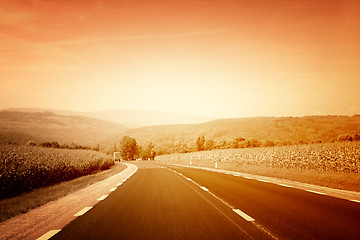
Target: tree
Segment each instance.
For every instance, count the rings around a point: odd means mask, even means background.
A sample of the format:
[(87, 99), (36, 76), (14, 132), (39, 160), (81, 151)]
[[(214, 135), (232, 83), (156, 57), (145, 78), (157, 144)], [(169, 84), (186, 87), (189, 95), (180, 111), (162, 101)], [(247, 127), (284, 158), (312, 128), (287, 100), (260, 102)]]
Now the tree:
[(210, 139), (211, 140), (207, 140), (205, 144), (205, 149), (208, 150), (212, 150), (214, 147), (214, 140)]
[(50, 148), (51, 147), (51, 143), (49, 142), (44, 142), (40, 144), (41, 147)]
[(51, 147), (54, 148), (60, 148), (60, 144), (58, 142), (54, 141), (52, 142), (51, 143)]
[(234, 139), (228, 144), (230, 144), (230, 148), (239, 148), (239, 143), (245, 141), (245, 139), (240, 137)]
[(267, 140), (264, 144), (265, 147), (274, 147), (275, 146), (275, 142), (270, 140)]
[(146, 147), (142, 149), (141, 154), (141, 158), (144, 160), (149, 160), (147, 159), (154, 160), (156, 154), (154, 150), (154, 148), (155, 146), (150, 142)]
[(179, 141), (178, 141), (176, 142), (175, 143), (173, 147), (172, 150), (173, 153), (185, 153), (189, 152), (187, 145)]
[(92, 149), (92, 150), (97, 151), (101, 150), (100, 149), (100, 145), (98, 143), (95, 148), (94, 146)]
[(196, 141), (197, 149), (199, 151), (203, 151), (205, 147), (205, 137), (203, 136), (199, 137), (198, 137)]
[(120, 154), (124, 161), (125, 160), (134, 160), (136, 155), (138, 154), (138, 147), (137, 143), (135, 139), (128, 136), (124, 136), (120, 142)]

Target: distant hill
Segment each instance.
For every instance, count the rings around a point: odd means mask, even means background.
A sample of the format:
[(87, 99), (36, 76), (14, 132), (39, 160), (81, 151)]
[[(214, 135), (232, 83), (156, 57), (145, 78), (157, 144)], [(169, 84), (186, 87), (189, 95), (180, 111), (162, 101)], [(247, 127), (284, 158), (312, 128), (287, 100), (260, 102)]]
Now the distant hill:
[[(205, 136), (206, 140), (214, 140), (215, 144), (220, 144), (231, 141), (236, 138), (243, 138), (247, 140), (257, 139), (260, 144), (270, 141), (277, 145), (322, 142), (329, 142), (337, 139), (340, 135), (353, 134), (360, 134), (360, 115), (351, 116), (318, 116), (296, 117), (263, 117), (228, 119), (221, 119), (195, 124), (182, 124), (160, 125), (134, 128), (124, 125), (88, 117), (71, 115), (66, 111), (61, 111), (56, 114), (51, 112), (25, 112), (3, 111), (0, 114), (0, 143), (16, 142), (22, 145), (30, 140), (39, 142), (50, 141), (57, 141), (61, 143), (74, 143), (93, 146), (99, 142), (102, 150), (109, 152), (114, 151), (114, 145), (118, 146), (122, 137), (127, 135), (136, 139), (139, 144), (144, 145), (151, 142), (166, 152), (180, 142), (183, 146), (194, 146), (196, 139), (200, 136)], [(151, 111), (146, 115), (144, 111), (137, 117), (147, 118)]]
[[(327, 142), (335, 140), (339, 135), (360, 133), (360, 115), (350, 117), (348, 116), (319, 116), (297, 117), (260, 117), (232, 119), (221, 119), (198, 124), (167, 125), (146, 127), (131, 129), (124, 132), (123, 135), (128, 135), (134, 138), (141, 144), (145, 144), (151, 141), (156, 145), (169, 146), (173, 145), (177, 142), (188, 144), (195, 141), (197, 137), (204, 136), (207, 140), (212, 139), (216, 141), (230, 140), (235, 138), (256, 139), (262, 142), (269, 141), (273, 141), (280, 144), (295, 144), (300, 143)], [(113, 143), (119, 143), (121, 136), (113, 139)]]
[(125, 125), (132, 128), (136, 127), (156, 125), (173, 124), (183, 124), (200, 123), (208, 121), (213, 120), (213, 118), (201, 116), (192, 115), (177, 113), (163, 111), (153, 110), (108, 110), (104, 111), (84, 112), (77, 112), (71, 111), (50, 109), (30, 108), (12, 108), (10, 109), (4, 109), (4, 111), (34, 112), (52, 112), (59, 115), (73, 115), (90, 117), (121, 124)]
[(50, 112), (28, 112), (0, 111), (0, 143), (15, 142), (19, 144), (25, 144), (27, 141), (32, 140), (38, 142), (51, 141), (55, 141), (68, 144), (73, 142), (77, 144), (92, 146), (109, 138), (116, 136), (128, 128), (119, 124), (93, 118), (78, 116), (68, 116), (60, 115)]

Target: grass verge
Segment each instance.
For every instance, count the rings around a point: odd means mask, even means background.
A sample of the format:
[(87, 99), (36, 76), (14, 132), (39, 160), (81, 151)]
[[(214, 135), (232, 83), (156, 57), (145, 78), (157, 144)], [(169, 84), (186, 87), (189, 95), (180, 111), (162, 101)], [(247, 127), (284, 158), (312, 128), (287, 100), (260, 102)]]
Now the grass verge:
[(117, 163), (108, 170), (103, 171), (93, 174), (85, 176), (69, 181), (64, 182), (54, 185), (42, 188), (36, 189), (30, 192), (22, 194), (18, 196), (12, 198), (0, 200), (0, 222), (4, 221), (21, 213), (23, 213), (52, 201), (56, 200), (66, 195), (86, 187), (100, 181), (108, 178), (122, 171), (126, 168), (125, 164), (121, 163)]

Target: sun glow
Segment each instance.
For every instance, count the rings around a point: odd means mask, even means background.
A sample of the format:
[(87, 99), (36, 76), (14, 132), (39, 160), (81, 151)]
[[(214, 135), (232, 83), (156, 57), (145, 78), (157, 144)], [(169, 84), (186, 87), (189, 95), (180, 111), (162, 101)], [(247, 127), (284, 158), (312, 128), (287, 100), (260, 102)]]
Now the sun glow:
[(85, 111), (122, 108), (153, 109), (221, 117), (234, 117), (267, 115), (284, 116), (289, 115), (296, 116), (316, 114), (355, 114), (360, 112), (359, 97), (355, 89), (360, 89), (359, 50), (360, 29), (360, 3), (351, 0), (335, 2), (320, 0), (313, 3), (306, 2), (264, 1), (256, 4), (251, 1), (222, 1), (204, 2), (182, 1), (122, 1), (118, 3), (108, 1), (74, 2), (50, 1), (39, 0), (26, 3), (22, 1), (1, 2), (0, 7), (5, 14), (0, 14), (0, 71), (1, 77), (0, 108), (15, 107), (43, 107)]

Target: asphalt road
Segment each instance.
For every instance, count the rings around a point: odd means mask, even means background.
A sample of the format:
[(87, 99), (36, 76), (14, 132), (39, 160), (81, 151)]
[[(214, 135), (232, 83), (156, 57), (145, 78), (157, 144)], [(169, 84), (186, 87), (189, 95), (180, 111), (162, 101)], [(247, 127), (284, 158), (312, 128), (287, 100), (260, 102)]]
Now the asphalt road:
[(211, 172), (203, 170), (175, 167), (164, 168), (146, 163), (136, 163), (139, 169), (133, 176), (85, 214), (75, 219), (51, 239), (303, 239), (360, 239), (360, 203), (350, 201), (295, 189), (224, 174)]

